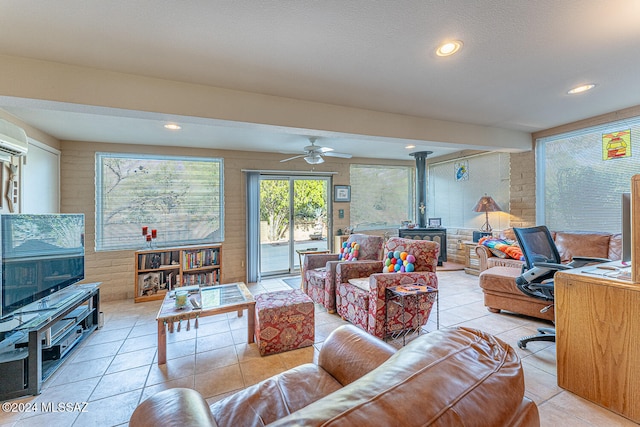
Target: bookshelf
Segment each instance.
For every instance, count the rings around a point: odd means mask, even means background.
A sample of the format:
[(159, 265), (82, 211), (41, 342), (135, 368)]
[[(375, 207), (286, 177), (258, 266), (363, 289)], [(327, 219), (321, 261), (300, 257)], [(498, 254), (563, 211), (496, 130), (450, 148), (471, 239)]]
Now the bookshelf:
[(134, 298), (135, 302), (140, 302), (163, 299), (166, 293), (178, 287), (195, 285), (204, 286), (220, 285), (221, 281), (221, 263), (222, 249), (220, 244), (210, 245), (188, 246), (136, 251), (135, 255), (135, 267), (134, 276), (135, 294)]

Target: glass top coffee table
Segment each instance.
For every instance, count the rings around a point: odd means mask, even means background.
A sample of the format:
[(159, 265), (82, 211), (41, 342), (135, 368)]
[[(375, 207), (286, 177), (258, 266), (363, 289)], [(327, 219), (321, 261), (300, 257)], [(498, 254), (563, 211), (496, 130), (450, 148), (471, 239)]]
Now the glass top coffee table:
[(247, 309), (248, 335), (248, 343), (253, 343), (255, 331), (255, 301), (251, 293), (243, 282), (199, 288), (195, 287), (187, 287), (177, 288), (178, 291), (185, 290), (189, 292), (186, 305), (181, 308), (176, 308), (176, 300), (175, 291), (168, 292), (165, 297), (156, 319), (158, 328), (158, 364), (166, 364), (166, 337), (167, 331), (173, 333), (177, 326), (178, 333), (184, 320), (189, 326), (191, 320), (213, 315), (238, 311), (238, 317), (242, 317), (243, 310)]

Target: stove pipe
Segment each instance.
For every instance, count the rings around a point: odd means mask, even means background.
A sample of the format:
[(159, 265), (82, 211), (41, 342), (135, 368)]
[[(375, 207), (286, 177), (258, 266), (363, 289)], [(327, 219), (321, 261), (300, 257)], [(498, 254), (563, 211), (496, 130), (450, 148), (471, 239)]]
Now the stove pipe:
[(433, 153), (432, 151), (421, 151), (412, 153), (410, 155), (415, 157), (416, 163), (416, 216), (419, 228), (426, 228), (427, 216), (426, 210), (427, 194), (427, 175), (426, 162), (427, 156)]

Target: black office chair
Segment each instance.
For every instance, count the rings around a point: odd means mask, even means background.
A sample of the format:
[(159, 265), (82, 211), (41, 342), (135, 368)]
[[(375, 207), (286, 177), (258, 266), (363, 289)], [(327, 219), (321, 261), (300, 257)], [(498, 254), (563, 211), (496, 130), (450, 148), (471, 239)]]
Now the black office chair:
[[(526, 228), (514, 228), (514, 232), (523, 254), (525, 263), (521, 275), (516, 278), (516, 284), (519, 290), (528, 296), (551, 302), (540, 311), (545, 312), (553, 307), (554, 295), (554, 286), (553, 277), (557, 271), (581, 267), (588, 264), (606, 262), (610, 259), (587, 257), (573, 257), (569, 264), (561, 264), (561, 258), (550, 232), (546, 226), (538, 226)], [(522, 349), (526, 348), (527, 343), (531, 341), (546, 341), (555, 342), (555, 328), (538, 328), (538, 334), (521, 338), (518, 342), (518, 346)]]

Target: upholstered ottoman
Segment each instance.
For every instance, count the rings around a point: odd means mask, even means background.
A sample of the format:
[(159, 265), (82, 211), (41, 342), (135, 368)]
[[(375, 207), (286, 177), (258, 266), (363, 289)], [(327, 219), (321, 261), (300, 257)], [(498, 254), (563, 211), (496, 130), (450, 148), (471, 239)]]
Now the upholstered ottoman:
[(256, 324), (255, 328), (256, 342), (262, 356), (296, 349), (313, 345), (315, 336), (314, 307), (313, 301), (300, 289), (285, 290), (255, 295)]

